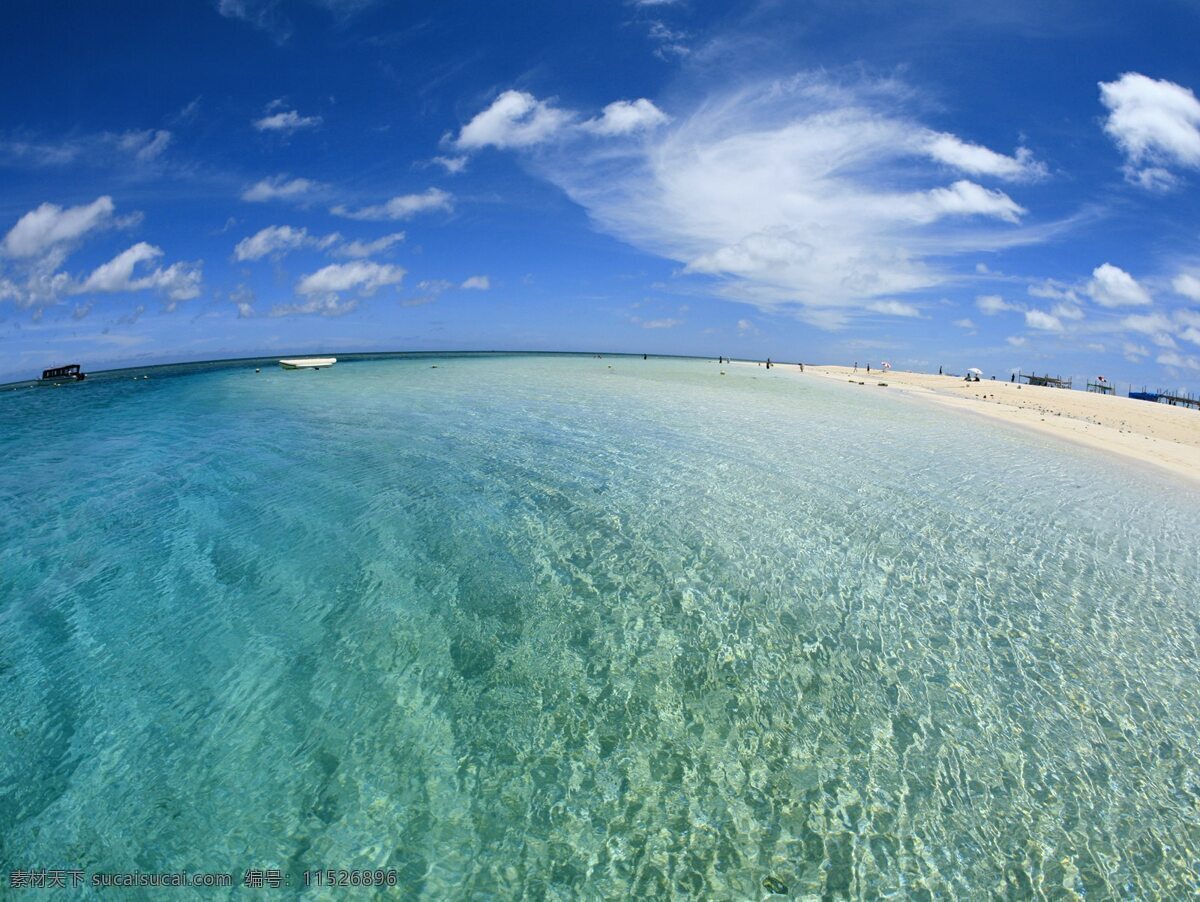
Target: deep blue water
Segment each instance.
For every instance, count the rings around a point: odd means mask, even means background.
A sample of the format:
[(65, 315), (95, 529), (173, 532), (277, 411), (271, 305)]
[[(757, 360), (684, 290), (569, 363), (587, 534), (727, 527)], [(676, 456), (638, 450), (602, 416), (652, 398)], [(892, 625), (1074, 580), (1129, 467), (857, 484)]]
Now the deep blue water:
[(759, 899), (770, 884), (799, 895), (1178, 897), (1200, 891), (1200, 494), (1154, 472), (887, 392), (794, 373), (687, 360), (499, 355), (345, 360), (330, 370), (290, 372), (247, 362), (118, 373), (69, 387), (0, 390), (0, 867), (159, 872), (282, 868), (300, 893), (305, 869), (392, 868), (402, 891), (421, 898), (694, 896)]

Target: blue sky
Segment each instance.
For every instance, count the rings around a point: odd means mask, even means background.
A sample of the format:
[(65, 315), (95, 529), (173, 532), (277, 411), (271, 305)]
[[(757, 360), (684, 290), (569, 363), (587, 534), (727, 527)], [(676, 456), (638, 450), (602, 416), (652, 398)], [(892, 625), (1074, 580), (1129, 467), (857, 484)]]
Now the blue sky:
[(1200, 54), (1200, 12), (1192, 2), (776, 2), (730, 5), (689, 0), (502, 4), (368, 0), (213, 0), (88, 4), (10, 0), (0, 17), (0, 378), (27, 378), (59, 362), (101, 366), (311, 351), (462, 349), (598, 350), (763, 357), (818, 362), (882, 361), (914, 369), (979, 367), (1002, 376), (1017, 368), (1171, 387), (1200, 387)]

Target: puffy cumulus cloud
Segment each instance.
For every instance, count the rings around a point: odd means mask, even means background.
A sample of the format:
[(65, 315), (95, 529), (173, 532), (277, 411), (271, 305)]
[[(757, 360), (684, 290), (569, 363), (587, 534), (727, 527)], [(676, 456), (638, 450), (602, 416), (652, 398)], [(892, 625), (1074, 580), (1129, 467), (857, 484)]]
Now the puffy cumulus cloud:
[[(713, 276), (721, 296), (763, 308), (784, 308), (821, 327), (837, 327), (849, 314), (865, 312), (868, 304), (931, 288), (957, 278), (954, 259), (968, 254), (972, 267), (980, 252), (1042, 241), (1051, 227), (1023, 227), (1024, 208), (1006, 193), (963, 178), (944, 184), (944, 168), (930, 156), (931, 131), (902, 112), (912, 93), (882, 84), (842, 85), (819, 74), (752, 85), (708, 100), (689, 112), (640, 134), (638, 141), (560, 141), (543, 145), (527, 158), (531, 166), (585, 208), (596, 226), (642, 250), (683, 264), (683, 273)], [(1001, 170), (996, 161), (972, 162), (969, 145), (959, 141), (962, 164)], [(955, 148), (943, 141), (943, 156), (952, 157)]]
[(527, 92), (508, 90), (497, 97), (487, 109), (479, 113), (461, 129), (454, 143), (461, 150), (476, 150), (486, 147), (507, 148), (526, 147), (546, 141), (572, 120), (573, 114), (555, 107), (550, 102), (539, 100)]
[(306, 200), (321, 188), (320, 183), (304, 178), (289, 178), (285, 175), (278, 175), (261, 180), (244, 191), (241, 196), (243, 201), (254, 202), (265, 202), (277, 200), (298, 201)]
[(971, 330), (976, 328), (976, 324), (969, 318), (963, 318), (954, 321), (952, 324), (959, 328)]
[(80, 284), (72, 289), (72, 294), (133, 292), (155, 289), (169, 299), (168, 309), (174, 309), (176, 302), (191, 299), (200, 294), (201, 271), (199, 264), (175, 263), (167, 267), (158, 267), (135, 278), (134, 271), (139, 264), (152, 262), (163, 256), (163, 250), (145, 242), (139, 242), (98, 267)]
[(991, 176), (1010, 181), (1033, 181), (1043, 178), (1048, 174), (1045, 165), (1034, 159), (1032, 152), (1025, 148), (1018, 148), (1014, 156), (1006, 156), (983, 146), (966, 142), (952, 134), (942, 133), (930, 133), (927, 139), (926, 151), (933, 159), (964, 172), (980, 176)]
[(1011, 346), (1020, 348), (1027, 344), (1027, 338), (1020, 336), (1010, 336), (1006, 338), (1006, 342)]
[(976, 298), (976, 305), (978, 309), (986, 315), (990, 316), (1009, 311), (1020, 311), (1022, 307), (1005, 301), (1000, 295), (984, 295)]
[(921, 316), (920, 309), (914, 305), (892, 300), (868, 303), (866, 310), (890, 316), (910, 318), (917, 318)]
[(323, 120), (320, 116), (303, 116), (294, 110), (287, 110), (266, 115), (254, 121), (252, 126), (259, 131), (281, 133), (287, 135), (303, 129), (315, 128), (321, 125)]
[(1032, 328), (1044, 331), (1059, 332), (1063, 331), (1063, 325), (1060, 319), (1056, 316), (1037, 309), (1031, 309), (1024, 312), (1026, 324)]
[(1101, 102), (1110, 111), (1103, 127), (1126, 157), (1125, 171), (1127, 179), (1146, 188), (1169, 188), (1176, 182), (1170, 167), (1200, 168), (1200, 103), (1190, 89), (1166, 80), (1156, 80), (1138, 73), (1123, 73), (1115, 82), (1100, 83)]
[(1200, 302), (1200, 278), (1190, 274), (1182, 273), (1173, 280), (1172, 285), (1174, 291), (1180, 295), (1194, 301)]
[[(6, 235), (2, 244), (3, 256), (10, 260), (15, 280), (6, 275), (0, 279), (0, 300), (12, 300), (21, 308), (34, 308), (37, 317), (45, 306), (58, 303), (64, 296), (94, 293), (157, 291), (168, 300), (168, 309), (173, 309), (176, 303), (196, 296), (200, 293), (201, 263), (174, 263), (167, 267), (143, 268), (135, 276), (135, 267), (159, 259), (163, 254), (162, 250), (145, 242), (139, 242), (93, 270), (86, 278), (80, 279), (62, 269), (74, 246), (102, 228), (136, 222), (138, 217), (114, 218), (114, 206), (110, 197), (104, 196), (90, 204), (67, 208), (47, 203), (24, 215)], [(91, 303), (81, 303), (75, 310), (91, 310)]]
[(106, 226), (110, 223), (115, 207), (110, 196), (102, 196), (90, 204), (66, 208), (50, 203), (44, 203), (35, 209), (23, 215), (4, 237), (3, 251), (8, 257), (27, 258), (41, 255), (58, 245), (73, 243), (92, 231)]
[(1094, 270), (1086, 289), (1087, 294), (1099, 305), (1107, 308), (1147, 305), (1151, 303), (1151, 296), (1131, 275), (1118, 267), (1106, 262)]
[(485, 291), (490, 289), (490, 278), (486, 275), (476, 275), (468, 278), (459, 286), (463, 289), (483, 290)]
[(361, 296), (371, 296), (381, 287), (400, 284), (406, 272), (402, 267), (365, 261), (357, 261), (343, 264), (332, 264), (301, 278), (295, 290), (302, 295), (329, 295), (353, 290)]
[[(488, 108), (479, 113), (461, 129), (453, 144), (460, 152), (469, 152), (492, 146), (500, 149), (529, 148), (556, 139), (586, 134), (602, 137), (622, 136), (649, 130), (668, 122), (670, 118), (649, 99), (621, 100), (608, 104), (598, 116), (581, 122), (579, 113), (557, 107), (549, 100), (542, 100), (527, 92), (508, 90), (498, 96)], [(447, 166), (446, 157), (436, 160)], [(457, 167), (461, 157), (453, 158)]]
[(383, 204), (364, 207), (357, 210), (352, 210), (342, 205), (336, 206), (330, 210), (333, 214), (351, 219), (372, 221), (408, 219), (420, 213), (441, 210), (449, 211), (453, 209), (453, 198), (449, 193), (437, 188), (430, 188), (423, 193), (402, 195), (392, 198)]
[(601, 116), (583, 123), (582, 127), (586, 130), (598, 135), (610, 136), (627, 134), (656, 127), (669, 121), (669, 117), (647, 99), (641, 98), (635, 101), (618, 101), (608, 104), (604, 109)]

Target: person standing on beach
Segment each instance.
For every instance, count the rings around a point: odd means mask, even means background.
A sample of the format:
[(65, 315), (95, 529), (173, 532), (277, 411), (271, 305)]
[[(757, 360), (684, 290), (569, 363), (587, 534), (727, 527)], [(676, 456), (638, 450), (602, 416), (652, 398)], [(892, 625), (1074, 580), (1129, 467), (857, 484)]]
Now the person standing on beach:
[(858, 368), (858, 364), (857, 360), (854, 364), (854, 373), (857, 373)]
[(939, 375), (943, 375), (943, 367), (941, 366), (939, 366)]

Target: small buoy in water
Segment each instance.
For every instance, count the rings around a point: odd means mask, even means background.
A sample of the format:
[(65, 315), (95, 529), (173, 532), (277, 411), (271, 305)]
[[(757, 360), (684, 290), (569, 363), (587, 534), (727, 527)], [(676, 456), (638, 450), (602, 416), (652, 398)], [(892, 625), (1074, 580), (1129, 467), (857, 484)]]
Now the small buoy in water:
[(255, 371), (256, 373), (260, 373), (260, 368), (256, 368)]
[(431, 365), (431, 368), (438, 368), (437, 365)]
[(720, 374), (721, 375), (723, 376), (726, 375), (725, 371), (721, 371)]

